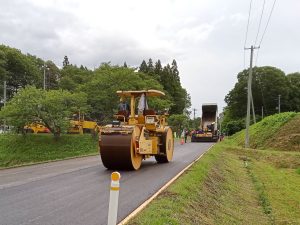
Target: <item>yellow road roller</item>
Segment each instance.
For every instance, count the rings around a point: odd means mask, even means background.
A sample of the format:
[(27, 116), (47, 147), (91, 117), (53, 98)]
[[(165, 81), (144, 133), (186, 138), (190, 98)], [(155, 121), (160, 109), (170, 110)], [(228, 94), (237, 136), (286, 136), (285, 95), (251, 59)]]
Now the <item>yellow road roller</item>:
[[(172, 129), (166, 123), (167, 112), (159, 115), (153, 110), (148, 108), (147, 99), (149, 97), (158, 97), (166, 95), (162, 92), (157, 90), (142, 90), (138, 91), (117, 91), (117, 94), (120, 98), (119, 112), (114, 115), (115, 120), (111, 124), (101, 127), (99, 134), (99, 139), (100, 155), (105, 168), (112, 169), (139, 170), (142, 160), (154, 156), (158, 163), (167, 163), (171, 161), (173, 157), (174, 146), (174, 142)], [(130, 105), (125, 102), (124, 99), (130, 99)]]

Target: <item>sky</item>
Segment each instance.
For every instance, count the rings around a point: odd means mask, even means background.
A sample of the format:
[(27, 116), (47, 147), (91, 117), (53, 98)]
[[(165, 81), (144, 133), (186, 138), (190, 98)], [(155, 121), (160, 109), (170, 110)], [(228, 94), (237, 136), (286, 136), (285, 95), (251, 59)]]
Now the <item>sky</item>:
[[(244, 58), (244, 47), (250, 0), (165, 0), (161, 1), (155, 0), (150, 1), (138, 0), (96, 0), (8, 0), (0, 0), (0, 43), (19, 49), (24, 53), (29, 53), (37, 56), (45, 60), (52, 60), (57, 66), (61, 67), (64, 56), (67, 55), (71, 64), (83, 65), (92, 69), (99, 66), (103, 62), (122, 65), (126, 60), (127, 66), (138, 67), (143, 59), (156, 61), (160, 59), (163, 65), (170, 63), (175, 59), (178, 65), (182, 84), (191, 96), (192, 102), (192, 108), (196, 108), (196, 116), (200, 116), (202, 103), (218, 103), (220, 113), (225, 105), (224, 97), (234, 86), (238, 72), (249, 66), (250, 52), (247, 50)], [(254, 64), (258, 66), (274, 66), (283, 70), (286, 74), (300, 71), (300, 0), (277, 0), (268, 26), (260, 47), (258, 58), (255, 51), (254, 58)], [(259, 21), (264, 0), (253, 0), (246, 46), (253, 46), (258, 32), (257, 46), (260, 41), (268, 19), (274, 0), (265, 0), (264, 13), (262, 19), (260, 33), (258, 31)]]

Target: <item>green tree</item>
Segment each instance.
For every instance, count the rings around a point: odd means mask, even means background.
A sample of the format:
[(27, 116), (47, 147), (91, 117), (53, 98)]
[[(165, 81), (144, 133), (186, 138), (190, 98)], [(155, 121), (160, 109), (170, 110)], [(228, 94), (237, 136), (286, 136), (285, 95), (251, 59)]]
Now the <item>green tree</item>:
[[(281, 96), (282, 103), (281, 108), (282, 111), (288, 111), (290, 107), (289, 106), (289, 99), (288, 95), (289, 89), (289, 84), (284, 72), (274, 67), (267, 66), (263, 67), (253, 67), (253, 75), (252, 88), (253, 98), (255, 109), (255, 114), (261, 115), (261, 110), (263, 106), (264, 110), (264, 115), (271, 115), (278, 112), (277, 108), (278, 104), (278, 95), (282, 95)], [(247, 92), (248, 70), (244, 70), (238, 74), (238, 80), (233, 89), (226, 95), (225, 100), (228, 106), (227, 110), (229, 110), (231, 115), (233, 119), (245, 117), (246, 113)]]
[(222, 133), (225, 133), (227, 135), (231, 135), (245, 128), (245, 120), (243, 119), (240, 119), (236, 120), (231, 120), (226, 123), (224, 123), (224, 125), (222, 129), (223, 130)]
[(174, 79), (175, 80), (180, 83), (179, 71), (178, 70), (177, 63), (175, 59), (173, 59), (171, 66), (171, 73)]
[(175, 59), (174, 61), (175, 63), (173, 67), (172, 67), (168, 64), (164, 67), (161, 76), (161, 83), (163, 84), (164, 88), (171, 96), (174, 104), (173, 105), (170, 110), (171, 115), (172, 114), (181, 114), (188, 111), (187, 109), (191, 106), (190, 97), (185, 89), (181, 86), (177, 65)]
[(144, 59), (141, 65), (139, 71), (147, 74), (152, 77), (163, 85), (165, 91), (169, 94), (169, 98), (172, 99), (173, 103), (170, 109), (170, 114), (181, 114), (183, 113), (188, 114), (190, 113), (188, 109), (191, 105), (191, 100), (190, 96), (187, 92), (181, 85), (177, 63), (175, 59), (172, 61), (172, 65), (168, 64), (163, 68), (162, 68), (160, 60), (157, 61), (153, 67), (153, 62), (151, 58), (150, 58), (147, 65)]
[(29, 124), (37, 120), (36, 113), (34, 113), (38, 111), (39, 103), (42, 99), (44, 94), (44, 92), (40, 90), (33, 87), (28, 87), (23, 89), (14, 96), (6, 105), (6, 106), (1, 109), (0, 114), (0, 118), (6, 120), (8, 124), (12, 125), (19, 130), (23, 130), (23, 127), (27, 124)]
[(147, 73), (149, 74), (153, 74), (154, 73), (154, 69), (153, 62), (151, 58), (149, 58), (147, 65)]
[[(6, 78), (7, 84), (7, 98), (10, 99), (19, 89), (24, 87), (27, 85), (37, 85), (41, 84), (42, 76), (38, 68), (33, 60), (29, 56), (22, 54), (19, 50), (2, 45), (0, 45), (1, 57), (4, 61), (1, 66), (3, 71), (5, 71)], [(0, 81), (3, 85), (4, 76), (0, 76)]]
[(5, 80), (6, 82), (8, 71), (7, 73), (6, 66), (6, 56), (4, 52), (0, 49), (0, 82), (1, 80), (0, 87), (1, 104), (0, 106), (3, 105), (4, 100), (3, 91), (3, 84)]
[(189, 122), (189, 118), (186, 115), (182, 114), (172, 114), (174, 115), (170, 115), (168, 119), (168, 124), (172, 127), (173, 131), (177, 133), (177, 136), (180, 136), (181, 132), (184, 128), (187, 128)]
[(64, 68), (70, 65), (69, 61), (68, 56), (64, 56), (63, 64), (63, 68)]
[(154, 69), (154, 74), (156, 74), (157, 78), (157, 79), (160, 83), (161, 81), (162, 68), (161, 61), (159, 59), (158, 60), (155, 64)]
[(290, 86), (289, 91), (288, 97), (289, 99), (289, 110), (291, 111), (295, 111), (299, 112), (300, 110), (300, 73), (298, 72), (294, 73), (292, 73), (287, 75), (287, 78)]
[(46, 67), (46, 72), (45, 70), (46, 78), (46, 89), (49, 90), (58, 89), (59, 87), (59, 82), (61, 79), (61, 73), (59, 69), (53, 62), (49, 60), (45, 63)]
[(200, 126), (201, 121), (201, 117), (197, 117), (194, 119), (190, 119), (189, 122), (188, 126), (190, 129), (194, 129), (194, 130), (199, 128)]
[(65, 67), (60, 71), (61, 77), (59, 83), (59, 87), (62, 89), (67, 90), (73, 92), (82, 84), (83, 84), (91, 80), (93, 75), (93, 71), (89, 70), (88, 69), (83, 67), (79, 68), (75, 65), (70, 65)]
[(45, 91), (41, 89), (38, 89), (32, 86), (27, 86), (19, 91), (7, 104), (7, 105), (0, 110), (0, 118), (6, 120), (8, 124), (15, 126), (19, 130), (23, 131), (23, 127), (34, 122), (41, 122), (45, 124), (48, 129), (52, 132), (55, 137), (59, 137), (62, 131), (64, 133), (69, 126), (69, 118), (73, 113), (78, 111), (85, 112), (88, 110), (86, 95), (82, 93), (73, 94), (67, 91), (59, 90), (55, 90)]
[(40, 104), (39, 110), (38, 117), (54, 135), (56, 137), (60, 136), (61, 132), (66, 132), (70, 124), (69, 117), (76, 112), (87, 113), (89, 108), (87, 104), (87, 98), (86, 94), (82, 93), (71, 93), (67, 91), (61, 90), (51, 90), (46, 92), (44, 97)]
[[(253, 69), (252, 92), (256, 116), (259, 120), (261, 117), (263, 107), (264, 112), (264, 116), (270, 115), (278, 113), (278, 96), (281, 95), (281, 112), (290, 111), (299, 111), (300, 97), (299, 91), (300, 87), (299, 83), (300, 77), (298, 73), (290, 74), (292, 75), (285, 76), (284, 72), (277, 68), (269, 66), (265, 66), (263, 67), (254, 67)], [(238, 80), (233, 89), (226, 95), (225, 100), (227, 106), (224, 111), (224, 120), (222, 125), (228, 134), (231, 134), (244, 128), (245, 124), (247, 94), (248, 70), (244, 70), (237, 74)]]
[(143, 60), (139, 68), (139, 72), (141, 72), (148, 73), (148, 67), (146, 62), (144, 61), (146, 60)]
[[(95, 74), (91, 80), (79, 87), (81, 88), (78, 89), (88, 94), (88, 103), (92, 106), (91, 116), (105, 123), (111, 120), (113, 115), (117, 112), (117, 108), (119, 100), (118, 96), (116, 95), (116, 91), (121, 90), (140, 90), (155, 89), (159, 90), (164, 91), (162, 86), (155, 80), (148, 75), (143, 73), (138, 72), (134, 72), (134, 69), (121, 67), (117, 66), (111, 66), (107, 64), (102, 64), (99, 68), (95, 70)], [(162, 110), (170, 107), (171, 101), (167, 98), (149, 98), (149, 107), (159, 110)]]
[(147, 64), (147, 68), (145, 73), (146, 73), (154, 79), (160, 82), (160, 78), (159, 73), (156, 73), (155, 68), (153, 64), (153, 62), (151, 58), (150, 57)]

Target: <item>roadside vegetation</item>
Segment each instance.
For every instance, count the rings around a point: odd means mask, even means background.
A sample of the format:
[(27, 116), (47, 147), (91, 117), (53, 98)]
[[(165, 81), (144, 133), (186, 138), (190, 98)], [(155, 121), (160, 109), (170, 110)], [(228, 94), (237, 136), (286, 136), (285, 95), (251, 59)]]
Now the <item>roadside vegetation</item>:
[[(278, 113), (278, 107), (279, 95), (281, 101), (280, 108), (282, 112), (293, 111), (300, 112), (300, 72), (286, 74), (278, 68), (270, 66), (264, 66), (262, 67), (253, 67), (252, 89), (253, 99), (255, 110), (256, 120), (259, 121), (264, 117)], [(234, 87), (225, 97), (225, 101), (227, 105), (224, 110), (224, 115), (222, 125), (222, 129), (227, 135), (231, 135), (245, 128), (245, 124), (244, 119), (246, 110), (247, 94), (246, 90), (248, 81), (249, 69), (245, 69), (237, 74), (237, 81)]]
[(166, 94), (163, 98), (148, 98), (149, 107), (159, 111), (169, 110), (170, 114), (187, 114), (191, 104), (190, 96), (181, 84), (179, 70), (175, 59), (170, 63), (163, 65), (159, 59), (154, 62), (150, 57), (147, 62), (141, 59), (142, 63), (138, 68), (128, 66), (125, 61), (124, 65), (111, 65), (110, 62), (104, 63), (99, 62), (99, 66), (93, 70), (89, 69), (83, 65), (79, 66), (72, 64), (67, 56), (62, 59), (63, 64), (61, 69), (51, 61), (45, 61), (35, 56), (28, 54), (23, 54), (20, 50), (3, 45), (0, 45), (0, 84), (6, 83), (6, 103), (4, 107), (4, 96), (3, 85), (0, 85), (0, 128), (5, 124), (14, 127), (17, 131), (22, 132), (23, 127), (35, 123), (40, 123), (46, 126), (52, 133), (57, 138), (67, 130), (69, 124), (68, 119), (72, 118), (73, 114), (85, 114), (86, 116), (99, 124), (105, 124), (111, 121), (118, 109), (119, 99), (115, 92), (118, 90), (145, 90), (154, 89), (162, 91)]
[(300, 194), (299, 190), (300, 184), (300, 143), (296, 140), (293, 145), (285, 146), (274, 142), (280, 142), (288, 136), (295, 138), (300, 136), (299, 125), (300, 113), (283, 113), (268, 117), (250, 128), (252, 148), (247, 150), (242, 147), (243, 139), (243, 131), (230, 138), (217, 144), (185, 173), (160, 195), (128, 224), (228, 224), (300, 224)]
[(14, 167), (15, 166), (32, 164), (74, 157), (92, 155), (98, 154), (97, 140), (90, 135), (63, 135), (58, 139), (53, 139), (51, 135), (47, 134), (29, 134), (25, 136), (21, 135), (9, 134), (2, 135), (0, 137), (0, 168)]

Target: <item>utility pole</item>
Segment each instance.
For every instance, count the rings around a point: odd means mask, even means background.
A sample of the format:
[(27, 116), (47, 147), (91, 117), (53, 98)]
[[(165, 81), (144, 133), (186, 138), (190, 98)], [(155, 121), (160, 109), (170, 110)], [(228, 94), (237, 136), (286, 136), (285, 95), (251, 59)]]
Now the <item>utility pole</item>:
[(256, 122), (256, 120), (255, 111), (253, 99), (252, 90), (251, 88), (251, 100), (252, 108), (253, 120), (255, 124)]
[(280, 106), (281, 108), (281, 104), (280, 99), (281, 95), (278, 95), (278, 113), (282, 112), (281, 111)]
[(219, 118), (219, 122), (220, 126), (219, 135), (223, 134), (222, 133), (222, 125), (224, 114), (225, 113), (220, 113)]
[(262, 120), (264, 117), (264, 112), (263, 105), (261, 110), (262, 114)]
[(194, 119), (193, 124), (196, 129), (196, 127), (195, 114), (197, 110), (196, 108), (193, 108), (193, 115)]
[(252, 71), (253, 57), (253, 53), (254, 49), (258, 49), (259, 47), (250, 46), (252, 47), (250, 48), (245, 48), (245, 50), (251, 49), (250, 60), (250, 65), (248, 81), (247, 96), (247, 110), (246, 123), (246, 127), (245, 144), (245, 148), (249, 148), (249, 135), (250, 117), (250, 109), (252, 94), (251, 88), (252, 86)]
[[(7, 99), (6, 92), (6, 81), (4, 81), (4, 86), (3, 90), (4, 90), (3, 94), (4, 98), (3, 97), (4, 108), (6, 104), (6, 97)], [(3, 130), (5, 134), (6, 131), (6, 121), (4, 118), (4, 129)]]
[(195, 121), (195, 112), (198, 110), (195, 108), (193, 108), (193, 115)]
[(3, 94), (4, 98), (3, 103), (4, 101), (4, 107), (6, 104), (6, 100), (7, 96), (6, 95), (6, 81), (4, 81), (4, 93)]
[(43, 80), (43, 89), (46, 90), (46, 64), (44, 61), (44, 70), (43, 77), (44, 75)]

